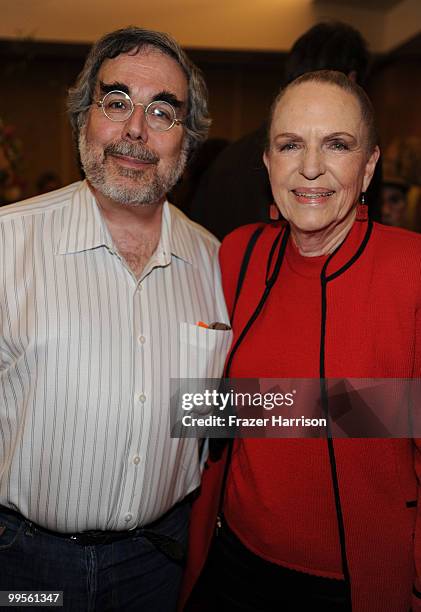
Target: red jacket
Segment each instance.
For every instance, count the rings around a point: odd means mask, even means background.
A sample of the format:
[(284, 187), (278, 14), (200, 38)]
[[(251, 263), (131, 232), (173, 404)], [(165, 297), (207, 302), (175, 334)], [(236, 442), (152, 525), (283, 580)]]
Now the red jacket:
[[(352, 240), (347, 239), (329, 264), (326, 273), (326, 313), (324, 344), (325, 375), (332, 378), (349, 377), (408, 378), (421, 377), (421, 236), (406, 231), (374, 224), (373, 230), (366, 221), (357, 221), (351, 231)], [(413, 610), (421, 610), (421, 599), (415, 594), (421, 590), (421, 532), (419, 528), (418, 481), (421, 470), (419, 441), (403, 439), (339, 439), (334, 442), (354, 612), (407, 612), (412, 604)], [(203, 476), (201, 494), (194, 506), (190, 534), (190, 551), (181, 602), (181, 609), (203, 566), (213, 532), (223, 471), (223, 460), (209, 465)], [(266, 226), (255, 247), (237, 307), (234, 343), (261, 292), (268, 253), (280, 226)], [(232, 307), (239, 269), (245, 247), (256, 226), (246, 226), (234, 232), (224, 241), (221, 252), (224, 287), (228, 306)], [(273, 325), (269, 320), (270, 333), (282, 337), (282, 325)], [(267, 337), (261, 336), (261, 346), (254, 346), (253, 350), (264, 350)]]

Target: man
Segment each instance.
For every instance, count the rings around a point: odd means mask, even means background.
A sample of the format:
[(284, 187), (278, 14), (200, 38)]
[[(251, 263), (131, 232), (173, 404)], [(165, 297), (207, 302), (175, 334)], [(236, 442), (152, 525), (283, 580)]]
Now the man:
[(161, 33), (131, 27), (108, 34), (94, 45), (75, 88), (70, 91), (69, 108), (87, 180), (3, 209), (0, 218), (1, 287), (0, 304), (0, 546), (2, 558), (0, 590), (63, 591), (65, 610), (143, 610), (161, 612), (174, 610), (181, 575), (189, 511), (188, 495), (200, 484), (197, 441), (170, 439), (170, 378), (220, 377), (231, 333), (196, 325), (200, 321), (228, 323), (217, 264), (218, 242), (166, 202), (166, 194), (177, 181), (192, 150), (205, 139), (209, 123), (205, 86), (201, 76), (174, 40)]
[[(262, 159), (266, 138), (267, 126), (265, 122), (255, 131), (226, 147), (203, 175), (196, 191), (190, 208), (192, 218), (203, 225), (221, 239), (234, 229), (245, 224), (260, 221), (268, 221), (270, 216), (274, 212), (272, 191)], [(315, 70), (328, 69), (344, 72), (353, 80), (360, 84), (364, 82), (370, 58), (365, 41), (359, 32), (347, 24), (340, 22), (321, 22), (312, 27), (296, 41), (287, 56), (283, 81), (286, 85), (302, 74)], [(371, 209), (376, 206), (378, 195), (373, 193), (373, 185), (369, 188), (368, 200)], [(378, 193), (381, 179), (375, 178)]]

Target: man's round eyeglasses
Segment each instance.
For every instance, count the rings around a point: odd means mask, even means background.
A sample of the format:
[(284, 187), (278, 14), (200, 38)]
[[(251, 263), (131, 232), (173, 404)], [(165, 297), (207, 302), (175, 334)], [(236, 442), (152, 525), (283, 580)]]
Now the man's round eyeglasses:
[(171, 104), (165, 101), (153, 101), (146, 105), (140, 102), (134, 103), (127, 93), (117, 90), (109, 91), (101, 100), (96, 101), (97, 106), (101, 108), (105, 116), (112, 121), (117, 122), (123, 122), (128, 120), (132, 115), (135, 106), (141, 106), (144, 111), (146, 121), (149, 127), (158, 131), (165, 131), (169, 130), (175, 125), (179, 125), (184, 122), (178, 119), (174, 108)]

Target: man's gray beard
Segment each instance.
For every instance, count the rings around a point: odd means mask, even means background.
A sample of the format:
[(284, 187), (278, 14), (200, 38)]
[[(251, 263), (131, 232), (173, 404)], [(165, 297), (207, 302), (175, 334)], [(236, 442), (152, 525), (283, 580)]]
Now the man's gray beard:
[[(158, 170), (159, 157), (141, 143), (131, 143), (123, 141), (111, 143), (104, 148), (104, 152), (101, 158), (90, 146), (86, 138), (86, 130), (82, 128), (79, 135), (79, 150), (81, 162), (87, 179), (91, 185), (106, 197), (123, 205), (134, 206), (144, 206), (151, 205), (163, 199), (177, 182), (183, 173), (187, 160), (187, 150), (185, 140), (178, 159), (165, 169)], [(128, 168), (120, 166), (110, 171), (139, 184), (124, 184), (125, 182), (109, 176), (105, 162), (108, 154), (117, 154), (137, 158), (155, 164), (149, 169)]]

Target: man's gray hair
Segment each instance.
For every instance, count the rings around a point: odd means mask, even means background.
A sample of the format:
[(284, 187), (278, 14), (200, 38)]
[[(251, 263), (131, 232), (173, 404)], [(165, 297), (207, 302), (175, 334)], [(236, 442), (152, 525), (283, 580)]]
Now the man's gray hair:
[(188, 101), (186, 118), (184, 124), (187, 136), (187, 147), (189, 155), (207, 138), (211, 120), (208, 112), (207, 93), (207, 88), (200, 70), (193, 64), (175, 40), (165, 33), (144, 29), (134, 26), (130, 26), (109, 33), (105, 35), (93, 45), (81, 72), (74, 87), (69, 89), (68, 108), (71, 124), (76, 138), (78, 138), (80, 129), (84, 125), (88, 111), (92, 102), (98, 74), (101, 66), (106, 59), (112, 59), (122, 54), (140, 50), (144, 47), (153, 47), (174, 59), (181, 67), (186, 76), (188, 83)]

